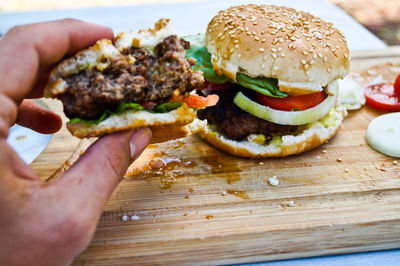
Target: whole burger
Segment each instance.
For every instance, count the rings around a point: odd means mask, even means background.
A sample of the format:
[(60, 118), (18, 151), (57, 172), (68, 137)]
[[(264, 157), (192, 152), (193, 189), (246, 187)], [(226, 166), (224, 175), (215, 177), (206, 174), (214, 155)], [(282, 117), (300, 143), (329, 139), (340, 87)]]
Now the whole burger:
[(231, 7), (218, 13), (209, 23), (205, 37), (199, 36), (189, 36), (192, 46), (186, 55), (198, 59), (194, 69), (203, 71), (206, 83), (200, 92), (205, 95), (212, 93), (220, 96), (217, 105), (199, 111), (197, 115), (201, 122), (200, 136), (216, 147), (236, 156), (257, 158), (286, 156), (303, 152), (319, 146), (334, 136), (339, 129), (343, 119), (347, 114), (345, 108), (336, 105), (338, 90), (338, 81), (347, 75), (350, 63), (349, 52), (344, 35), (332, 25), (310, 14), (290, 8), (270, 5), (257, 5), (252, 4)]

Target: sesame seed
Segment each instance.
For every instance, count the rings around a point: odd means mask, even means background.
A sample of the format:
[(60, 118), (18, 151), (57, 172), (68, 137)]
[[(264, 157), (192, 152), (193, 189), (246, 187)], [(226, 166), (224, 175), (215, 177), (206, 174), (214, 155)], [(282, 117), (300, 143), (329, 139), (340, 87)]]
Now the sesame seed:
[(264, 56), (263, 59), (263, 61), (266, 61), (268, 57), (266, 56)]
[(307, 64), (306, 59), (305, 61), (304, 59), (300, 61), (302, 65), (303, 63), (303, 65)]
[(342, 162), (342, 158), (340, 157), (338, 157), (337, 160), (337, 162)]
[(394, 160), (393, 163), (393, 165), (397, 165), (399, 162), (396, 160)]
[(287, 56), (283, 53), (282, 53), (279, 55), (283, 58), (285, 58)]
[(275, 48), (271, 48), (272, 53), (273, 52), (277, 52), (277, 49)]
[(323, 58), (323, 62), (326, 63), (327, 61), (327, 57), (326, 56)]
[(304, 66), (304, 70), (308, 70), (309, 68), (309, 64), (305, 64)]
[(262, 53), (264, 52), (264, 48), (259, 48), (259, 50), (258, 51)]
[(346, 173), (349, 173), (349, 169), (347, 167), (345, 170)]
[(261, 40), (262, 43), (265, 43), (266, 41), (265, 37), (264, 39)]
[(236, 44), (235, 47), (237, 50), (239, 48), (238, 44)]
[(251, 32), (247, 31), (246, 33), (247, 35), (251, 35)]
[(257, 36), (256, 36), (253, 38), (257, 41), (259, 41), (259, 37)]
[(225, 36), (221, 36), (220, 39), (220, 40), (224, 40), (225, 38)]
[(129, 220), (129, 217), (127, 215), (123, 215), (121, 218), (122, 222), (123, 220), (124, 222)]
[(272, 56), (275, 60), (277, 57), (278, 56), (274, 53), (272, 53)]
[(313, 59), (317, 59), (317, 54), (313, 54)]
[(236, 44), (240, 41), (236, 39), (236, 40), (233, 41), (234, 44)]
[(308, 52), (304, 50), (302, 51), (303, 55), (307, 56), (308, 54)]

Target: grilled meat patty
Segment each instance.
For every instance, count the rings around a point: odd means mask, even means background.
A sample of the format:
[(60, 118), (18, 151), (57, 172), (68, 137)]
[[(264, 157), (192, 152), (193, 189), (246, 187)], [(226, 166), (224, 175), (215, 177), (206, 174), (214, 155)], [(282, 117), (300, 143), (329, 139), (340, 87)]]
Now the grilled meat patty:
[[(264, 120), (254, 116), (242, 110), (233, 103), (233, 99), (238, 90), (233, 88), (223, 90), (215, 90), (211, 92), (214, 94), (218, 94), (220, 98), (216, 105), (205, 109), (199, 110), (197, 114), (198, 118), (202, 120), (207, 119), (208, 123), (215, 126), (218, 132), (230, 139), (239, 140), (244, 138), (251, 134), (264, 134), (267, 139), (270, 138), (272, 133), (288, 133), (297, 131), (297, 126), (281, 125)], [(239, 90), (241, 86), (236, 85)]]
[(85, 119), (96, 119), (101, 116), (106, 109), (112, 110), (122, 103), (142, 103), (147, 101), (160, 102), (171, 96), (174, 90), (178, 89), (181, 94), (191, 91), (201, 85), (204, 80), (200, 72), (193, 72), (192, 67), (195, 63), (195, 59), (190, 58), (186, 59), (184, 58), (186, 50), (190, 48), (190, 43), (173, 35), (165, 39), (154, 48), (154, 55), (144, 48), (136, 48), (132, 47), (123, 51), (121, 57), (105, 59), (106, 68), (102, 71), (94, 69), (86, 69), (78, 73), (65, 78), (68, 88), (64, 94), (58, 95), (64, 106), (64, 111), (69, 118), (77, 117)]

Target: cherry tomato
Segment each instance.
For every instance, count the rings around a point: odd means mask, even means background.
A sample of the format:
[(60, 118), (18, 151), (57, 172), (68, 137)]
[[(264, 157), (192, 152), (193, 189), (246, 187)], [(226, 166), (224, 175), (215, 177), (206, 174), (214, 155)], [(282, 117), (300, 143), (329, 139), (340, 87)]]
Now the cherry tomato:
[(205, 97), (194, 95), (190, 95), (186, 98), (183, 101), (190, 107), (199, 108), (203, 108), (216, 105), (219, 99), (219, 96), (214, 94), (212, 94)]
[(397, 96), (396, 97), (400, 98), (400, 75), (398, 75), (395, 81), (394, 85), (394, 89), (393, 96)]
[[(399, 84), (397, 83), (395, 91), (393, 84), (387, 83), (380, 83), (378, 84), (371, 85), (366, 88), (364, 92), (366, 99), (366, 103), (372, 107), (384, 111), (391, 112), (400, 111), (400, 97), (394, 95), (399, 92), (397, 90)], [(395, 82), (399, 82), (399, 78), (397, 78)]]
[(295, 96), (288, 96), (284, 98), (279, 98), (267, 96), (257, 93), (256, 99), (258, 103), (269, 107), (273, 109), (285, 111), (300, 110), (305, 110), (313, 107), (319, 104), (326, 98), (324, 92), (320, 91), (312, 94)]

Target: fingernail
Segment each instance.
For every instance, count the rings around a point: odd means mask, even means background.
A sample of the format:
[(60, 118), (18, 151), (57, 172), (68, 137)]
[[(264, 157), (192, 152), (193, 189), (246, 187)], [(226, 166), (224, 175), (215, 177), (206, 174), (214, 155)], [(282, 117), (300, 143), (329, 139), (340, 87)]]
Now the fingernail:
[(149, 128), (145, 127), (146, 128), (141, 128), (136, 130), (133, 134), (130, 140), (130, 149), (131, 157), (135, 160), (136, 160), (146, 147), (150, 141), (152, 136), (152, 132)]

